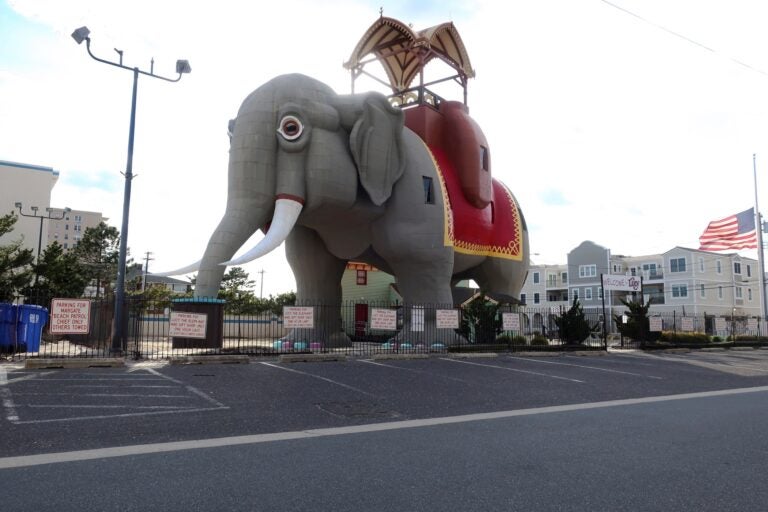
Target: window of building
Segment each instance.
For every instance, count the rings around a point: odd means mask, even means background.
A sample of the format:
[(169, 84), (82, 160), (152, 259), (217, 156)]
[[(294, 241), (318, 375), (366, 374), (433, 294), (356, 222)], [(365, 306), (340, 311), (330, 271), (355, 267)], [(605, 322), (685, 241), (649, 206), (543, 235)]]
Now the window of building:
[(704, 284), (700, 284), (700, 296), (701, 298), (705, 298), (706, 297), (705, 286)]
[(539, 284), (540, 280), (540, 277), (539, 272), (533, 272), (533, 283), (535, 284)]
[(613, 273), (618, 274), (620, 271), (620, 266), (617, 264), (613, 264), (612, 270), (613, 268)]
[(67, 249), (68, 248), (68, 244), (66, 243), (64, 243), (63, 246), (64, 249)]
[(739, 275), (741, 274), (741, 263), (739, 262), (734, 262), (733, 264), (733, 268), (734, 274)]
[(592, 289), (591, 287), (589, 288), (585, 288), (584, 291), (584, 299), (587, 300), (592, 300)]
[(657, 274), (657, 267), (656, 263), (650, 263), (646, 264), (643, 264), (642, 267), (644, 275), (646, 275), (651, 278), (655, 278)]
[(565, 284), (568, 282), (568, 273), (566, 272), (562, 272), (561, 275), (562, 283)]
[(686, 265), (685, 258), (674, 258), (670, 260), (670, 272), (676, 273), (681, 272), (686, 272)]
[(723, 290), (722, 286), (718, 286), (718, 299), (721, 300), (723, 299)]
[(688, 296), (687, 285), (683, 284), (678, 285), (672, 285), (672, 298), (684, 298)]
[(735, 289), (735, 293), (736, 299), (743, 299), (743, 291), (742, 287), (736, 287)]
[(722, 265), (720, 260), (717, 260), (716, 263), (716, 270), (717, 274), (722, 274)]
[(75, 222), (81, 222), (82, 218), (80, 215), (75, 215), (74, 218)]
[(593, 265), (579, 265), (579, 278), (596, 277), (596, 265), (592, 264)]
[(525, 304), (526, 302), (526, 295), (525, 293), (521, 293), (520, 295), (520, 299), (521, 303)]
[(699, 257), (699, 268), (701, 273), (705, 272), (704, 260), (703, 257)]
[(64, 238), (66, 241), (68, 238), (68, 234), (65, 233)]
[(750, 301), (750, 303), (753, 299), (752, 293), (752, 289), (750, 288), (747, 289), (748, 301)]
[(423, 176), (423, 183), (425, 202), (427, 204), (434, 204), (434, 198), (433, 185), (432, 178), (430, 177)]
[(65, 230), (69, 230), (69, 225), (67, 224), (65, 224)]
[(540, 302), (540, 294), (538, 293), (534, 293), (534, 304), (539, 304)]
[(360, 270), (360, 269), (356, 271), (356, 284), (359, 285), (367, 285), (367, 270)]
[(598, 287), (598, 299), (602, 300), (603, 298), (603, 289), (602, 287)]
[(746, 267), (746, 271), (747, 277), (751, 277), (751, 265), (747, 264)]

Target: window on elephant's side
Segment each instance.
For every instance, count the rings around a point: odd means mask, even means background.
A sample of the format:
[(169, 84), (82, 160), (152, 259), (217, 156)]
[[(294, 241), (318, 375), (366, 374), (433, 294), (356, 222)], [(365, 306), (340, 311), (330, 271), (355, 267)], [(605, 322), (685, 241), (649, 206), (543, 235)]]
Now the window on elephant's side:
[(424, 190), (425, 204), (434, 204), (434, 200), (433, 185), (432, 178), (430, 177), (423, 176), (423, 186)]
[(481, 163), (481, 167), (484, 171), (488, 171), (489, 169), (489, 157), (488, 150), (486, 147), (481, 145), (480, 147)]

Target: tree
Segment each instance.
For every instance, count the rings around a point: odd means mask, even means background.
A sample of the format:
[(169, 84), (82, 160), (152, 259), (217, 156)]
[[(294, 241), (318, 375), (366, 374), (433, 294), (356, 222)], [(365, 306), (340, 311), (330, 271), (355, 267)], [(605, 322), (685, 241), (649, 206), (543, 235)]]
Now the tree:
[(85, 268), (85, 274), (89, 281), (95, 284), (97, 298), (103, 286), (105, 296), (109, 295), (116, 280), (119, 257), (119, 231), (115, 228), (102, 222), (96, 227), (90, 227), (85, 230), (83, 237), (73, 251), (80, 262)]
[(650, 322), (648, 316), (649, 309), (651, 304), (650, 297), (648, 301), (645, 305), (640, 301), (629, 301), (621, 300), (622, 304), (630, 310), (623, 313), (627, 318), (627, 323), (624, 323), (621, 315), (614, 315), (613, 319), (618, 329), (622, 336), (635, 340), (646, 341), (655, 341), (659, 339), (661, 333), (650, 333)]
[[(22, 249), (23, 237), (4, 246), (0, 246), (0, 302), (11, 302), (18, 291), (28, 285), (32, 277), (31, 264), (34, 259), (32, 249)], [(17, 219), (15, 212), (0, 217), (0, 236), (12, 232)]]
[(223, 299), (227, 302), (227, 310), (233, 314), (242, 314), (251, 313), (256, 299), (251, 289), (255, 282), (249, 279), (249, 274), (240, 267), (233, 267), (224, 274), (221, 283), (218, 298)]
[(479, 296), (474, 299), (462, 309), (462, 317), (459, 332), (467, 339), (476, 343), (493, 343), (498, 335), (503, 331), (502, 319), (498, 312), (503, 303), (487, 300), (482, 292)]
[(559, 330), (559, 338), (569, 344), (580, 344), (585, 340), (593, 333), (599, 331), (599, 321), (592, 325), (588, 321), (582, 307), (577, 298), (574, 298), (572, 305), (567, 312), (554, 320)]
[(64, 252), (63, 248), (58, 242), (54, 241), (43, 252), (38, 263), (33, 266), (37, 278), (35, 284), (25, 289), (25, 294), (38, 304), (48, 307), (52, 298), (60, 297), (69, 298), (81, 297), (89, 281), (85, 269), (73, 252)]

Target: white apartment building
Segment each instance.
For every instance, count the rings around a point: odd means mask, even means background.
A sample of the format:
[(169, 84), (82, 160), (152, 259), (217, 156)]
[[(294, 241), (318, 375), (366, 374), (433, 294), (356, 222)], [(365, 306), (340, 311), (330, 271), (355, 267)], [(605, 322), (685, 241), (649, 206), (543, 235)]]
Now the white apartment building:
[[(675, 247), (664, 253), (642, 256), (612, 255), (609, 249), (587, 240), (568, 253), (566, 265), (531, 265), (520, 299), (530, 308), (552, 308), (569, 307), (576, 296), (585, 310), (603, 309), (601, 274), (630, 275), (642, 278), (642, 291), (644, 300), (652, 299), (650, 312), (686, 315), (712, 315), (761, 316), (760, 289), (760, 271), (757, 260), (743, 257), (736, 253), (725, 254), (680, 247)], [(611, 292), (605, 296), (605, 308), (624, 311), (621, 299), (640, 298), (627, 292)]]
[(72, 210), (66, 213), (60, 209), (55, 209), (55, 216), (60, 220), (51, 220), (47, 234), (47, 243), (58, 242), (66, 251), (73, 248), (78, 244), (87, 228), (96, 228), (102, 221), (106, 222), (108, 219), (102, 216), (101, 212), (95, 212), (79, 210)]
[[(0, 238), (0, 245), (4, 245), (19, 239), (23, 239), (23, 248), (31, 249), (36, 257), (39, 244), (42, 251), (47, 243), (46, 235), (50, 221), (46, 218), (41, 219), (35, 216), (47, 217), (50, 209), (51, 192), (59, 177), (59, 172), (49, 167), (0, 160), (0, 214), (5, 215), (14, 211), (19, 217), (12, 232)], [(22, 213), (33, 216), (21, 216), (17, 206), (20, 202)]]

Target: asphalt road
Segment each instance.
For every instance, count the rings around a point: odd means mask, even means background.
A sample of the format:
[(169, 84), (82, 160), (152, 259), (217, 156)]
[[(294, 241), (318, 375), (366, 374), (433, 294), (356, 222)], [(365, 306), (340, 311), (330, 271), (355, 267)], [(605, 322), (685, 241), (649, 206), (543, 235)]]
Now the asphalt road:
[(126, 369), (28, 370), (9, 365), (0, 365), (0, 510), (506, 510), (766, 510), (768, 492), (761, 480), (768, 467), (768, 350), (676, 354), (613, 354), (600, 357), (513, 357), (387, 361), (355, 360), (342, 363), (285, 364), (255, 360), (249, 365), (168, 366), (156, 363), (138, 364)]

